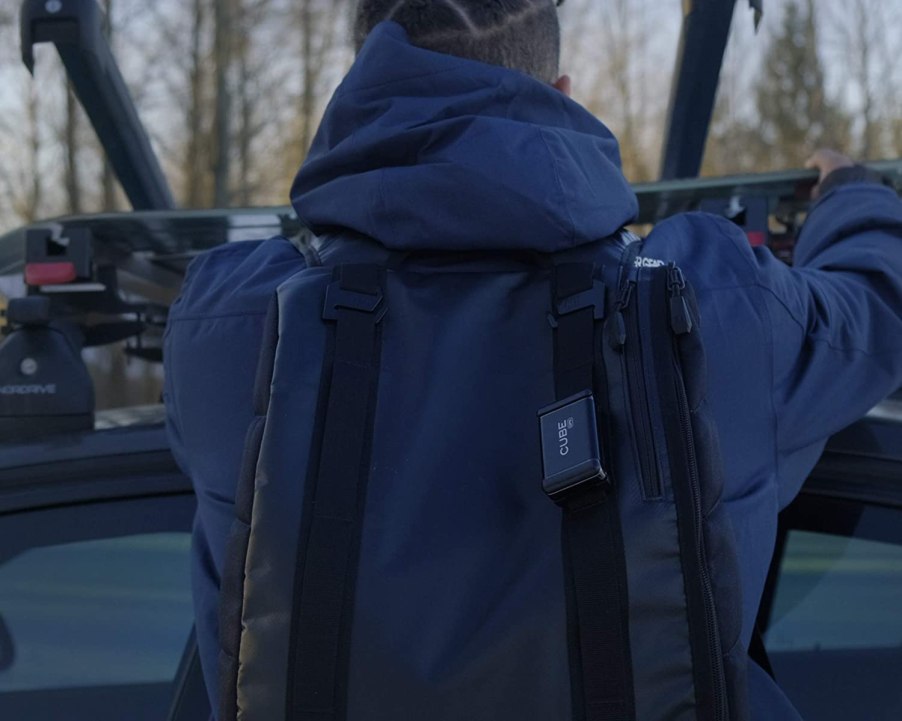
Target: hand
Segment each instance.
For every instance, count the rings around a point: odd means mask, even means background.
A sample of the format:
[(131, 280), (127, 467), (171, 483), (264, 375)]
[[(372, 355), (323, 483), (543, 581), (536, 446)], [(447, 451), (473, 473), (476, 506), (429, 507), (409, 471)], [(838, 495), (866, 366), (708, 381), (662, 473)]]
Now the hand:
[(848, 157), (836, 151), (828, 149), (821, 149), (814, 153), (806, 162), (805, 167), (811, 169), (817, 169), (820, 173), (817, 185), (812, 189), (812, 198), (816, 199), (820, 194), (820, 188), (822, 183), (832, 172), (841, 168), (852, 167), (856, 164)]

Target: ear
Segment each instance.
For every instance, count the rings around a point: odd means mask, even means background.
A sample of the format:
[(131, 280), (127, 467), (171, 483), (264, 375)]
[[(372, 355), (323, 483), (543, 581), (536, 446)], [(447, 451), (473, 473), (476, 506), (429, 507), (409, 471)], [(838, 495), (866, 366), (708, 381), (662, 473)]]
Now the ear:
[(562, 75), (557, 81), (551, 85), (568, 97), (572, 97), (572, 82), (570, 76), (566, 75)]

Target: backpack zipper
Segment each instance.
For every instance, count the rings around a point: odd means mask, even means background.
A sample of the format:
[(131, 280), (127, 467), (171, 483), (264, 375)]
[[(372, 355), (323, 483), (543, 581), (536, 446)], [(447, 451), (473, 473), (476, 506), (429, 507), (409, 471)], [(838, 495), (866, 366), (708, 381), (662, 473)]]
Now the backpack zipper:
[(670, 294), (669, 304), (671, 327), (676, 336), (689, 334), (693, 329), (693, 322), (683, 292), (686, 286), (685, 278), (680, 268), (671, 262), (668, 267), (668, 286)]
[(621, 293), (614, 316), (614, 347), (620, 351), (623, 374), (627, 380), (629, 403), (630, 424), (640, 471), (641, 492), (644, 500), (660, 500), (663, 496), (663, 485), (657, 463), (657, 450), (651, 422), (651, 409), (643, 359), (642, 333), (636, 280), (628, 275), (621, 289)]
[(672, 262), (668, 268), (669, 307), (671, 327), (674, 335), (673, 340), (676, 394), (678, 402), (678, 413), (682, 437), (687, 451), (690, 486), (693, 508), (693, 531), (696, 541), (696, 559), (703, 599), (707, 643), (713, 675), (715, 721), (726, 721), (728, 713), (725, 672), (721, 649), (713, 589), (708, 567), (704, 539), (701, 491), (699, 472), (695, 449), (690, 407), (683, 377), (682, 360), (679, 347), (680, 337), (692, 333), (694, 324), (683, 292), (686, 286), (682, 271)]

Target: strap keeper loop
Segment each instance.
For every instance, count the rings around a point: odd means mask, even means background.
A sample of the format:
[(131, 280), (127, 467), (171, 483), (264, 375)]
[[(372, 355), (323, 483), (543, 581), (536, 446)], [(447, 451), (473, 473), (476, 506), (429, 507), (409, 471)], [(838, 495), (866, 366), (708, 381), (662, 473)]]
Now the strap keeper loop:
[(599, 320), (604, 319), (606, 308), (606, 289), (603, 282), (595, 280), (592, 288), (576, 294), (557, 300), (555, 304), (555, 311), (558, 317), (570, 314), (590, 307), (594, 309), (594, 319)]
[(323, 320), (337, 321), (339, 309), (353, 310), (358, 312), (376, 314), (375, 320), (377, 324), (382, 320), (387, 310), (387, 305), (384, 301), (384, 297), (382, 291), (372, 294), (349, 290), (342, 287), (342, 281), (334, 281), (328, 287), (326, 293), (323, 314)]

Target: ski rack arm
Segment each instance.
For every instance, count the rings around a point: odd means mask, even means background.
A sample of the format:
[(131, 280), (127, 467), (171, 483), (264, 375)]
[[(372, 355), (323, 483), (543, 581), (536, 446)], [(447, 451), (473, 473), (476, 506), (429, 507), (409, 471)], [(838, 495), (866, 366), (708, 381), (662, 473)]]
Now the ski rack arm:
[(23, 61), (30, 72), (34, 72), (34, 46), (41, 43), (51, 43), (55, 45), (77, 96), (89, 117), (110, 162), (134, 210), (168, 210), (176, 207), (168, 184), (102, 29), (103, 15), (95, 0), (25, 0), (21, 9), (20, 26)]
[[(701, 167), (710, 123), (713, 115), (720, 74), (729, 37), (736, 0), (683, 0), (684, 16), (676, 67), (674, 74), (661, 167), (661, 180), (696, 177)], [(763, 11), (763, 0), (749, 0), (749, 6), (753, 10), (756, 30), (760, 22)]]

